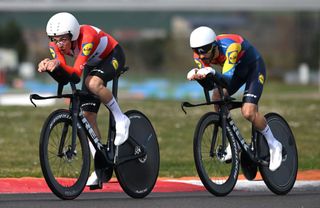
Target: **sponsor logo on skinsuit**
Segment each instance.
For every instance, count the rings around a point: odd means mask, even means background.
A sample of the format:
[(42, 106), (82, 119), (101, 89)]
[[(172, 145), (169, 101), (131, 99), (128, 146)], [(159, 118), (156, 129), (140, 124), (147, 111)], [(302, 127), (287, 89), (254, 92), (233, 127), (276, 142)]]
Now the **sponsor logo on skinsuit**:
[(259, 82), (262, 84), (264, 84), (264, 77), (261, 73), (259, 76)]
[(115, 59), (113, 59), (112, 62), (112, 64), (115, 70), (117, 70), (119, 66), (119, 64), (117, 60)]
[(93, 43), (84, 43), (82, 46), (82, 55), (87, 56), (89, 55), (93, 47)]
[(230, 53), (229, 51), (228, 58), (230, 64), (235, 64), (237, 60), (238, 52), (239, 51), (231, 51)]

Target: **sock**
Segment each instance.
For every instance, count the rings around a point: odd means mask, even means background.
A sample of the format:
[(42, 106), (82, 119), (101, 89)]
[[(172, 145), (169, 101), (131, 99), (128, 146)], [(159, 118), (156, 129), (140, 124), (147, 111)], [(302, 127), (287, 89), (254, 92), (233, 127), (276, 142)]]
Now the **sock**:
[(124, 117), (124, 115), (121, 110), (117, 102), (114, 97), (106, 104), (105, 105), (112, 113), (116, 122), (122, 121)]
[(275, 147), (277, 142), (278, 142), (276, 138), (274, 136), (269, 126), (267, 125), (264, 130), (260, 131), (260, 133), (262, 133), (266, 139), (268, 144), (270, 148), (274, 148)]
[(89, 140), (89, 145), (90, 151), (92, 155), (93, 159), (94, 158), (96, 151), (96, 150), (91, 142)]

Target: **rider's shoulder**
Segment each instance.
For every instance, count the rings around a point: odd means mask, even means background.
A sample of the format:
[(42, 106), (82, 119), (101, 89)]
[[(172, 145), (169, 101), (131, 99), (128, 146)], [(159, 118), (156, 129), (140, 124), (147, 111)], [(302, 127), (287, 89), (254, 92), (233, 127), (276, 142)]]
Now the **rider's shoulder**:
[(217, 36), (217, 41), (229, 41), (236, 42), (240, 43), (244, 41), (244, 39), (241, 35), (237, 34), (221, 34)]
[(80, 34), (87, 34), (85, 35), (90, 34), (95, 34), (97, 33), (99, 29), (91, 25), (81, 25), (80, 28)]
[(80, 34), (78, 40), (78, 41), (83, 42), (91, 42), (96, 40), (94, 39), (98, 39), (98, 34), (101, 30), (100, 29), (90, 25), (81, 25), (80, 28)]

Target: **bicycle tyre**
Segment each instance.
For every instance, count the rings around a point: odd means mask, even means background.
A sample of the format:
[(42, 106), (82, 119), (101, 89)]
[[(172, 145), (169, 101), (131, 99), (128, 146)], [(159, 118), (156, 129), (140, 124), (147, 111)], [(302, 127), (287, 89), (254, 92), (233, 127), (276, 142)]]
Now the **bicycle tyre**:
[[(265, 183), (270, 190), (274, 193), (280, 195), (284, 195), (288, 193), (293, 187), (296, 180), (297, 173), (298, 169), (298, 155), (295, 141), (294, 136), (288, 124), (284, 118), (278, 114), (274, 113), (269, 113), (265, 115), (267, 122), (271, 129), (275, 137), (282, 143), (283, 147), (287, 153), (286, 157), (284, 158), (280, 167), (275, 171), (270, 171), (268, 167), (260, 165), (259, 168), (262, 177)], [(259, 147), (260, 157), (269, 157), (269, 150), (268, 146), (264, 137), (260, 134), (258, 139), (259, 143)]]
[(39, 151), (40, 162), (43, 175), (47, 184), (53, 193), (58, 197), (65, 200), (70, 200), (74, 199), (82, 193), (89, 175), (90, 165), (90, 155), (88, 141), (83, 130), (79, 129), (77, 133), (76, 150), (73, 154), (70, 150), (72, 134), (72, 120), (70, 111), (62, 109), (60, 109), (51, 113), (43, 125), (40, 138)]
[[(159, 147), (156, 134), (154, 129), (151, 123), (147, 117), (142, 113), (136, 110), (131, 110), (125, 113), (127, 115), (131, 122), (129, 130), (129, 139), (133, 138), (136, 142), (144, 147), (147, 153), (146, 157), (142, 158), (138, 158), (133, 160), (129, 160), (125, 162), (115, 166), (115, 171), (118, 181), (122, 188), (130, 197), (135, 198), (143, 198), (149, 194), (152, 190), (155, 184), (158, 177), (160, 161)], [(128, 157), (132, 156), (135, 152), (135, 148), (127, 142), (120, 146), (119, 147), (119, 158)]]
[[(193, 151), (194, 149), (194, 158), (197, 171), (202, 182), (206, 189), (211, 193), (216, 196), (224, 196), (230, 193), (233, 189), (237, 181), (238, 176), (239, 172), (239, 157), (237, 144), (234, 137), (233, 139), (227, 132), (227, 139), (231, 147), (232, 157), (231, 162), (227, 163), (219, 160), (218, 155), (218, 145), (221, 145), (222, 138), (220, 120), (219, 114), (213, 112), (209, 112), (202, 116), (197, 125), (194, 136)], [(211, 143), (214, 143), (214, 152), (212, 153), (210, 152), (211, 148)], [(215, 127), (217, 129), (217, 133), (214, 136), (214, 131)], [(216, 142), (212, 142), (213, 139)]]

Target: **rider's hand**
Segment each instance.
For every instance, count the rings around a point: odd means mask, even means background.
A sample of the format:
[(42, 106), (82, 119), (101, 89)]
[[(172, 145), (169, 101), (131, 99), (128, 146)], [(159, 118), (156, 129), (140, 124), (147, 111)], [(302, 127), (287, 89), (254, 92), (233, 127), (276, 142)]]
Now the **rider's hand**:
[(195, 68), (193, 69), (192, 69), (188, 72), (187, 77), (188, 80), (194, 80), (195, 79), (195, 75), (196, 75), (198, 70), (199, 69)]
[(215, 70), (211, 67), (203, 67), (205, 68), (197, 69), (193, 69), (188, 73), (187, 78), (190, 80), (200, 80), (205, 78), (207, 74), (212, 73), (214, 76), (215, 74)]
[(212, 73), (214, 76), (216, 72), (215, 71), (212, 67), (205, 67), (200, 69), (199, 69), (197, 73), (198, 76), (202, 78), (205, 78), (207, 74)]
[(58, 65), (59, 67), (60, 62), (59, 61), (55, 59), (51, 60), (48, 58), (47, 58), (43, 60), (38, 64), (38, 71), (41, 72), (49, 71), (52, 72)]
[(55, 59), (51, 60), (50, 60), (46, 63), (46, 67), (47, 71), (48, 71), (52, 72), (55, 68), (59, 66), (60, 64), (59, 60)]
[(43, 72), (47, 70), (47, 66), (46, 68), (47, 63), (51, 60), (48, 58), (47, 58), (43, 60), (38, 64), (38, 72)]

